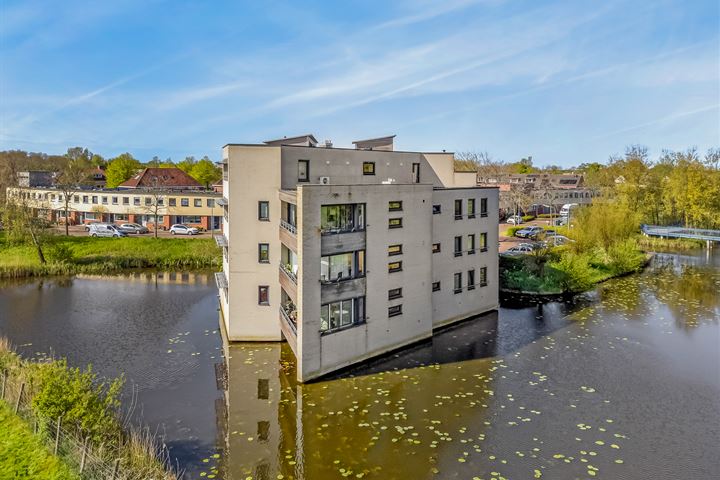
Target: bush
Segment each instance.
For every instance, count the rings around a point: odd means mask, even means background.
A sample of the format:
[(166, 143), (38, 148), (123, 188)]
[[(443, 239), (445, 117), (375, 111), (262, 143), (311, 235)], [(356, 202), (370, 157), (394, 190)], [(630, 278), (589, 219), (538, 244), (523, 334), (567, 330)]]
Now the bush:
[(68, 264), (73, 262), (74, 258), (74, 254), (71, 248), (67, 245), (63, 243), (54, 243), (47, 251), (48, 256), (51, 262), (57, 263)]
[(514, 226), (510, 227), (504, 232), (504, 236), (509, 237), (514, 237), (516, 232), (526, 227), (520, 225), (518, 226)]
[(527, 222), (531, 221), (535, 219), (535, 216), (533, 215), (523, 215), (522, 218), (523, 222)]
[(545, 218), (543, 219), (552, 218), (556, 218), (560, 216), (557, 214), (543, 213), (536, 216), (539, 218)]
[(573, 292), (581, 292), (589, 289), (594, 285), (596, 274), (591, 265), (591, 256), (586, 254), (578, 254), (566, 252), (556, 261), (551, 262), (547, 265), (556, 272), (552, 272), (561, 287), (564, 291)]
[(609, 246), (607, 253), (609, 259), (608, 266), (614, 275), (618, 275), (640, 270), (645, 260), (644, 255), (639, 251), (637, 243), (634, 239), (628, 239)]

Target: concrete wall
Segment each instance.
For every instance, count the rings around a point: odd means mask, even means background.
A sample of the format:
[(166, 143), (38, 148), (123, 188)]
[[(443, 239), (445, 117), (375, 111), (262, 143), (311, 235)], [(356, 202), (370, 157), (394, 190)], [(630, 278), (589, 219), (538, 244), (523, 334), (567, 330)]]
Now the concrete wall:
[[(279, 268), (281, 253), (281, 244), (279, 238), (279, 221), (281, 217), (281, 207), (278, 192), (280, 185), (280, 147), (226, 146), (222, 155), (228, 159), (228, 171), (229, 181), (224, 184), (225, 196), (230, 203), (230, 221), (225, 224), (225, 233), (229, 243), (229, 263), (223, 264), (229, 283), (229, 300), (226, 304), (224, 312), (229, 340), (260, 341), (281, 339), (279, 316), (280, 299)], [(270, 221), (258, 221), (258, 201), (268, 201), (270, 206)], [(270, 263), (258, 263), (258, 243), (268, 243), (270, 250)], [(258, 289), (260, 285), (269, 285), (269, 305), (258, 305)]]
[[(411, 184), (407, 185), (370, 185), (338, 186), (300, 185), (298, 189), (298, 219), (302, 234), (299, 244), (299, 256), (301, 277), (298, 302), (300, 317), (298, 333), (299, 361), (298, 378), (304, 381), (428, 336), (432, 333), (430, 290), (431, 268), (431, 207), (432, 189), (431, 185)], [(336, 296), (321, 298), (320, 263), (322, 241), (320, 233), (320, 208), (323, 204), (366, 203), (366, 259), (365, 300), (366, 322), (337, 332), (320, 334), (320, 305), (328, 300), (336, 300)], [(403, 299), (388, 301), (388, 289), (403, 287)], [(388, 257), (387, 247), (394, 244), (403, 244), (403, 255)], [(388, 201), (403, 200), (403, 212), (388, 212)], [(403, 304), (403, 314), (388, 318), (388, 306)], [(403, 217), (403, 227), (396, 229), (387, 228), (390, 217)], [(403, 271), (394, 273), (388, 273), (388, 262), (403, 261)], [(351, 298), (359, 294), (354, 289), (346, 298)]]
[[(452, 189), (434, 190), (432, 203), (441, 206), (441, 214), (432, 215), (433, 233), (433, 243), (441, 243), (441, 251), (432, 255), (432, 272), (433, 282), (441, 281), (441, 291), (432, 292), (433, 323), (437, 327), (473, 315), (497, 308), (498, 304), (498, 194), (496, 188), (458, 188)], [(483, 266), (488, 268), (488, 284), (485, 288), (477, 285), (474, 290), (467, 290), (468, 270), (475, 269), (476, 284), (480, 282), (480, 270)], [(458, 295), (453, 292), (454, 276), (457, 271), (462, 273), (463, 289)], [(463, 218), (455, 221), (454, 210), (454, 202), (457, 198), (463, 201)], [(474, 254), (467, 254), (467, 240), (469, 234), (476, 234), (476, 249)], [(467, 202), (468, 198), (475, 198), (476, 210), (475, 218), (467, 218)], [(456, 257), (454, 251), (454, 236), (462, 236), (463, 255)], [(484, 232), (488, 233), (487, 252), (480, 252), (480, 234)], [(480, 217), (481, 198), (488, 198), (488, 217)]]
[[(319, 183), (319, 177), (330, 177), (331, 184), (338, 185), (367, 184), (378, 184), (391, 178), (398, 184), (413, 184), (412, 163), (420, 163), (420, 183), (438, 186), (452, 185), (452, 154), (437, 155), (408, 152), (399, 152), (335, 149), (283, 146), (282, 151), (282, 189), (294, 189), (298, 183), (298, 160), (309, 160), (309, 184)], [(442, 166), (447, 170), (449, 164), (450, 174), (439, 177), (427, 159), (429, 155), (433, 160), (433, 166)], [(375, 175), (363, 175), (362, 162), (375, 162)]]

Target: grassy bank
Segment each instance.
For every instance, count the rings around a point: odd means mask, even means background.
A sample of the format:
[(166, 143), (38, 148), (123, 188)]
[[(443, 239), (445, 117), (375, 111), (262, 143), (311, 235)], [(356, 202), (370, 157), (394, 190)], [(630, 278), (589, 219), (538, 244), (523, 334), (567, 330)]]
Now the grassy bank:
[[(64, 360), (33, 361), (24, 359), (15, 353), (6, 339), (0, 337), (0, 369), (6, 387), (0, 405), (6, 410), (0, 410), (0, 478), (75, 478), (68, 466), (79, 467), (82, 456), (86, 458), (86, 472), (95, 472), (92, 478), (107, 478), (107, 473), (118, 467), (118, 478), (150, 478), (158, 480), (176, 480), (177, 476), (167, 468), (167, 455), (147, 433), (125, 428), (121, 419), (120, 394), (124, 379), (105, 380), (97, 376), (89, 366), (85, 370), (69, 367)], [(36, 476), (3, 476), (4, 469), (22, 469), (31, 464), (36, 468), (45, 468), (49, 473), (42, 471)], [(48, 445), (55, 445), (56, 440), (61, 461), (46, 458)], [(3, 442), (12, 448), (12, 460), (5, 460)], [(19, 406), (18, 415), (6, 416), (8, 405)], [(58, 477), (50, 476), (55, 471), (60, 472)], [(31, 427), (37, 429), (37, 434), (32, 433)]]
[(44, 445), (40, 436), (34, 434), (30, 426), (18, 416), (14, 414), (8, 405), (0, 400), (0, 478), (14, 479), (16, 478), (54, 480), (71, 480), (80, 478), (74, 470), (54, 454)]
[(674, 238), (672, 239), (666, 238), (638, 236), (638, 246), (645, 251), (653, 251), (672, 252), (693, 250), (705, 247), (705, 242), (698, 240)]
[(221, 265), (221, 254), (212, 238), (192, 239), (157, 239), (149, 237), (105, 238), (52, 236), (45, 240), (43, 249), (47, 260), (46, 265), (40, 262), (36, 249), (32, 245), (7, 242), (4, 237), (0, 235), (0, 278), (15, 278), (33, 276), (78, 274), (76, 273), (98, 274), (118, 272), (129, 269), (146, 268), (177, 270), (216, 268)]

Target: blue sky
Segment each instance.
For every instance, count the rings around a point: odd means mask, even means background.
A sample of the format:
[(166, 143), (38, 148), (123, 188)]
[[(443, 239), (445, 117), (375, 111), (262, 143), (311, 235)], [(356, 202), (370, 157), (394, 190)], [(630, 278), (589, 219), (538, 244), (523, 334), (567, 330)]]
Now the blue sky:
[(358, 139), (397, 133), (396, 148), (406, 150), (488, 151), (493, 157), (510, 162), (531, 154), (537, 164), (573, 165), (588, 161), (604, 161), (630, 144), (645, 144), (655, 156), (663, 149), (706, 148), (720, 145), (720, 14), (717, 0), (572, 1), (448, 0), (261, 2), (118, 0), (104, 2), (0, 0), (0, 148), (62, 153), (68, 146), (83, 145), (107, 157), (128, 151), (144, 161), (155, 155), (179, 160), (188, 155), (218, 157), (225, 143), (249, 143), (309, 132), (343, 147)]

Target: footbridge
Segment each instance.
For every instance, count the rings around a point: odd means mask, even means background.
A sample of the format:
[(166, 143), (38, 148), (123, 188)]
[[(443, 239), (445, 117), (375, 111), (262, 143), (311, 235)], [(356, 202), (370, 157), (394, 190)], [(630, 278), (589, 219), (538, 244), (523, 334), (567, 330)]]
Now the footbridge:
[(720, 242), (720, 230), (697, 229), (691, 228), (681, 227), (646, 225), (641, 226), (642, 233), (649, 236), (654, 236), (664, 238), (678, 238), (691, 239), (705, 241), (708, 248), (712, 248), (713, 242)]

